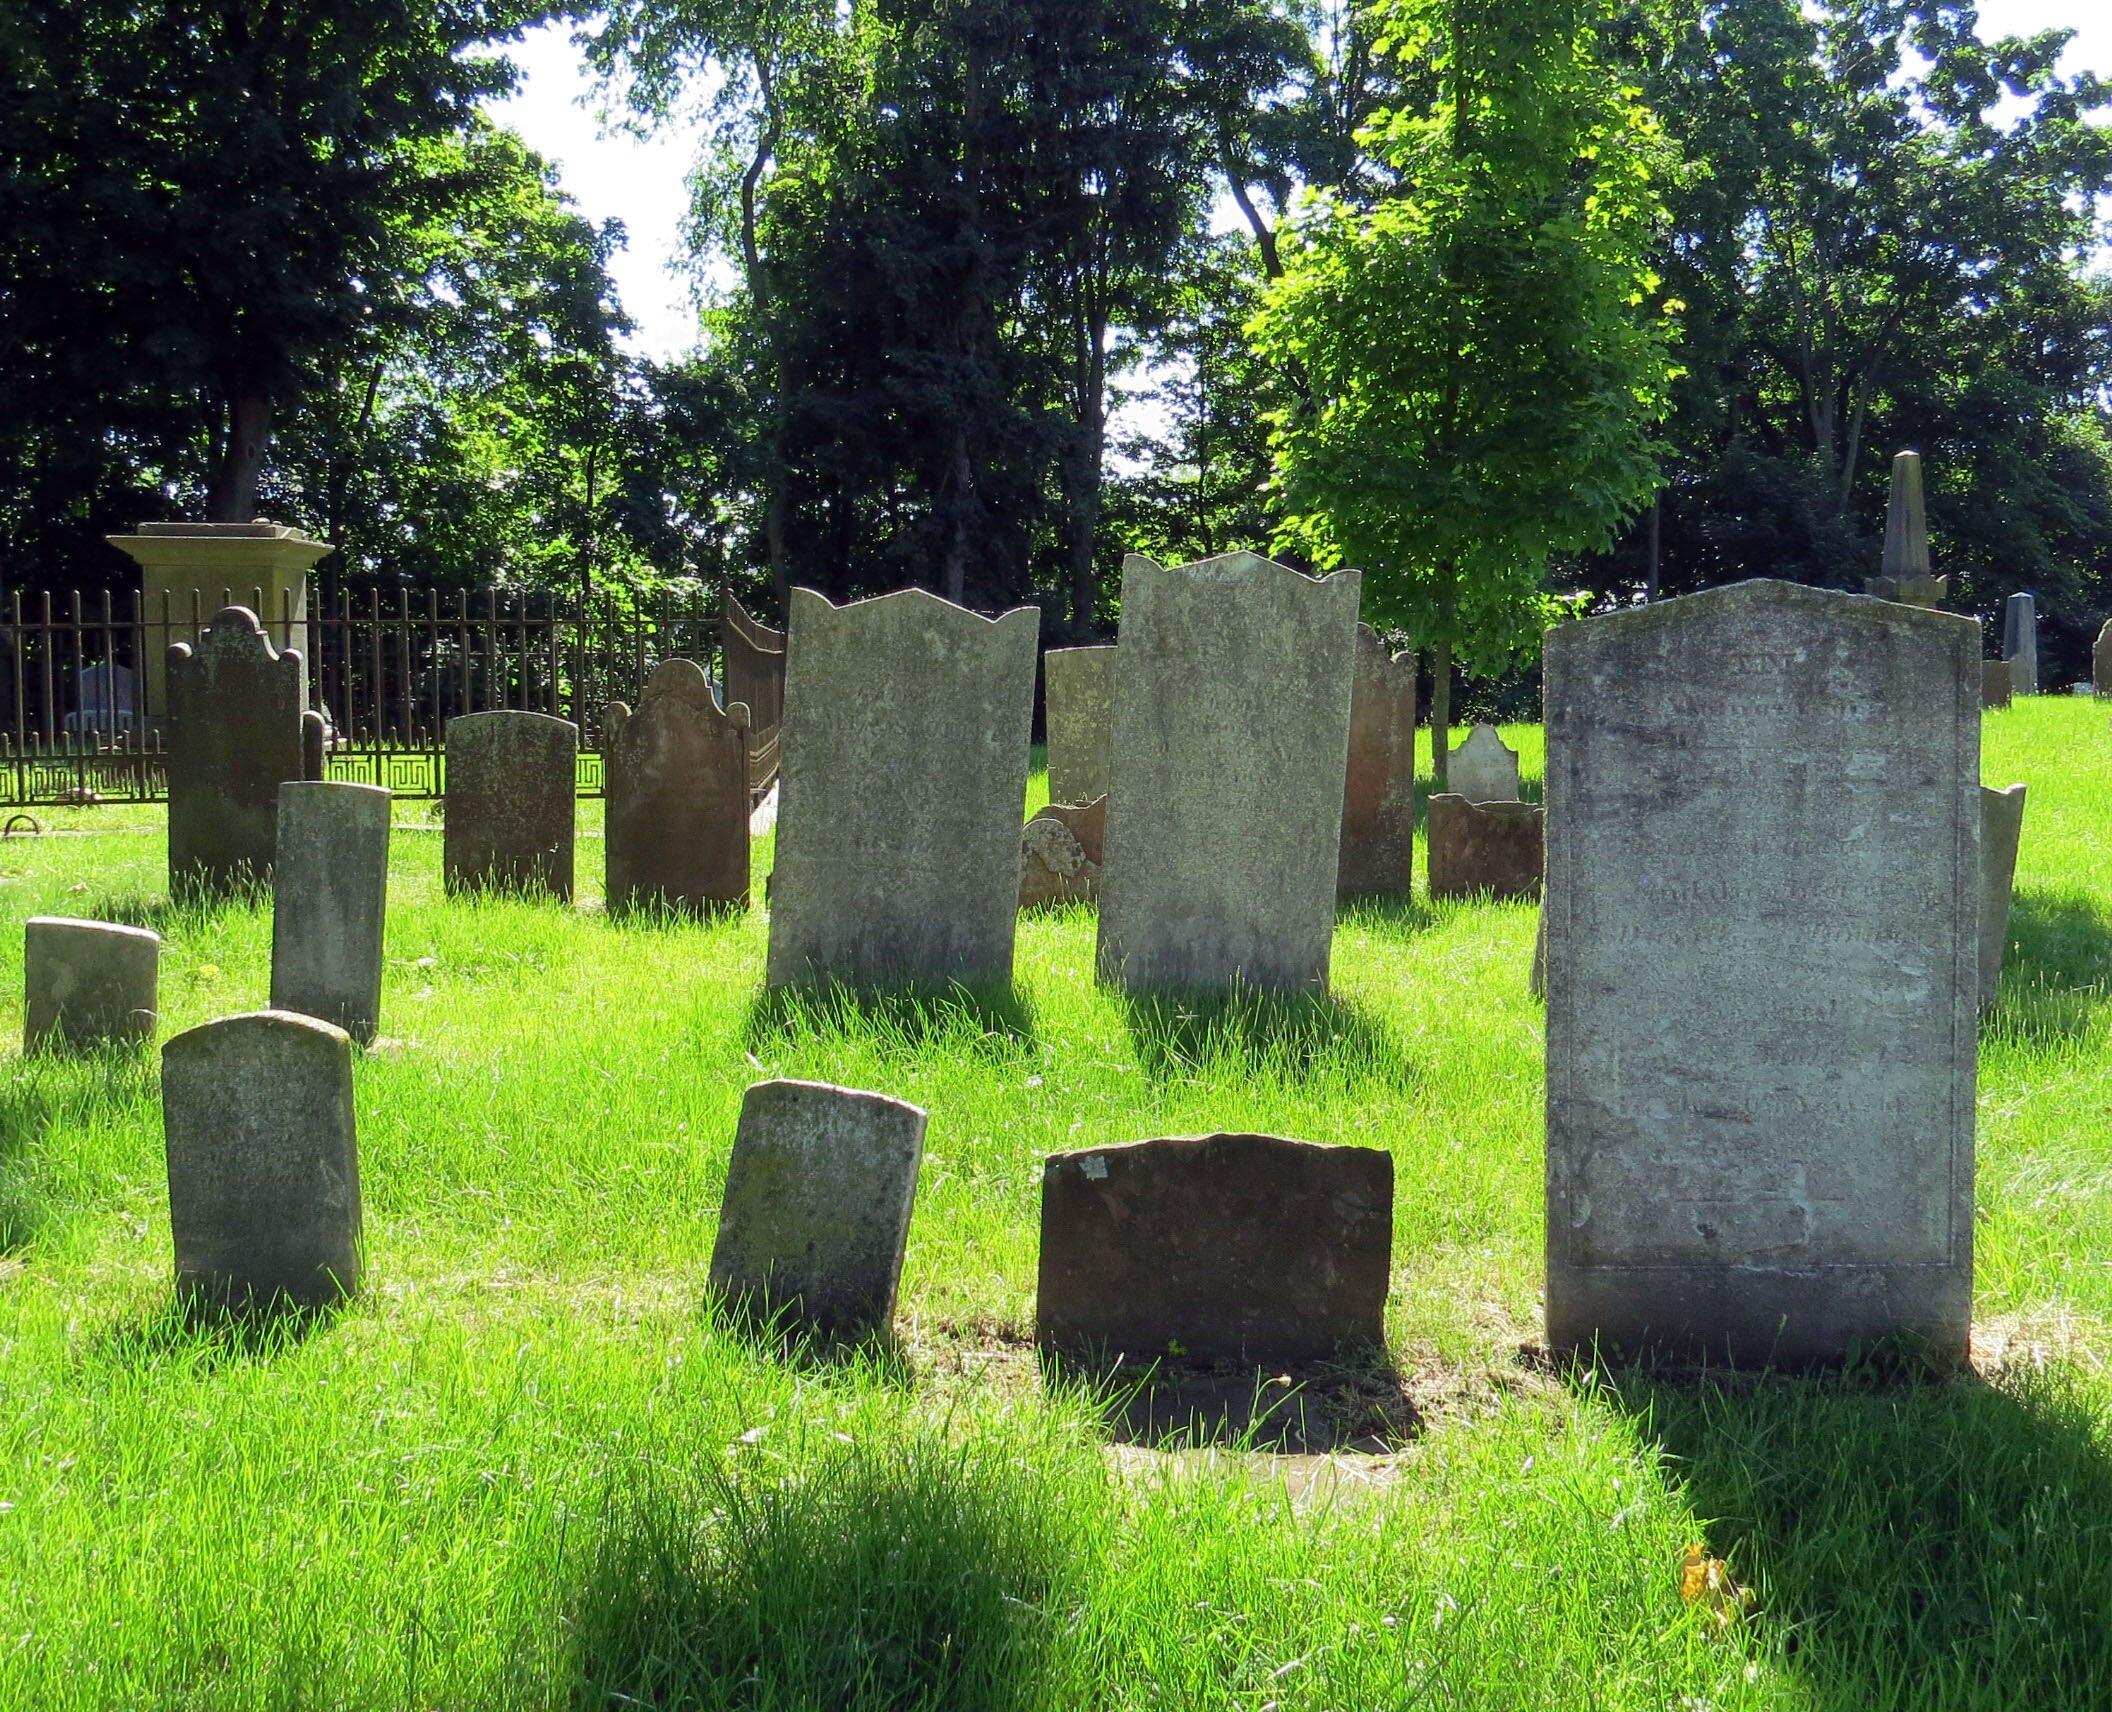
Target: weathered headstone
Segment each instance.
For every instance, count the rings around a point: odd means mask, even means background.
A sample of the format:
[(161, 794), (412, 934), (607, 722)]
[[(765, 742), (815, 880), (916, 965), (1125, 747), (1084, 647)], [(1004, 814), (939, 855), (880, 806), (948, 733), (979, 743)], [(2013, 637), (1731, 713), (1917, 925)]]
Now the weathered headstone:
[(891, 1324), (923, 1149), (927, 1114), (916, 1106), (886, 1096), (814, 1082), (775, 1080), (749, 1086), (744, 1097), (710, 1268), (712, 1289), (748, 1314), (840, 1337), (885, 1336)]
[(721, 643), (726, 682), (726, 706), (741, 705), (748, 707), (752, 730), (766, 734), (780, 725), (784, 714), (787, 661), (786, 635), (753, 619), (730, 593), (725, 596), (722, 612)]
[(2094, 694), (2101, 699), (2112, 698), (2112, 620), (2107, 620), (2100, 630), (2094, 643), (2092, 664)]
[(701, 667), (687, 659), (661, 663), (647, 681), (636, 713), (620, 702), (609, 706), (603, 727), (606, 803), (606, 900), (611, 914), (643, 907), (694, 913), (744, 909), (749, 893), (748, 709), (738, 702), (722, 710)]
[(1978, 960), (1980, 1007), (1984, 1010), (1996, 1001), (2004, 958), (2027, 787), (2020, 782), (2001, 790), (1982, 787), (1981, 889)]
[(1084, 804), (1108, 794), (1113, 721), (1113, 703), (1116, 648), (1109, 645), (1048, 650), (1044, 657), (1045, 714), (1050, 801), (1067, 804)]
[(1412, 651), (1390, 655), (1374, 630), (1361, 623), (1357, 628), (1337, 884), (1338, 897), (1405, 895), (1412, 889), (1416, 707), (1416, 665)]
[(1969, 1329), (1980, 853), (1978, 625), (1968, 617), (1761, 580), (1556, 628), (1546, 642), (1548, 1335), (1559, 1351), (1658, 1349), (1747, 1363), (1808, 1364), (1899, 1335), (1941, 1362), (1965, 1358)]
[(570, 721), (532, 712), (494, 711), (456, 717), (446, 724), (443, 877), (449, 893), (483, 890), (543, 891), (569, 902), (574, 884), (575, 804), (578, 728)]
[(793, 590), (767, 977), (772, 988), (810, 980), (863, 985), (923, 980), (1010, 984), (1018, 897), (1020, 823), (1029, 758), (1036, 613), (1023, 607), (992, 621), (916, 588), (838, 608), (812, 590)]
[(350, 1039), (344, 1031), (312, 1017), (269, 1009), (210, 1022), (173, 1037), (163, 1047), (162, 1092), (178, 1293), (193, 1306), (228, 1308), (328, 1305), (355, 1291), (360, 1275), (361, 1208)]
[(1519, 756), (1504, 743), (1493, 725), (1479, 721), (1460, 744), (1451, 748), (1445, 789), (1471, 803), (1514, 802), (1521, 800)]
[(1982, 699), (1984, 709), (2006, 709), (2011, 705), (2015, 683), (2015, 675), (2012, 663), (2006, 660), (1982, 661)]
[(1392, 1236), (1393, 1161), (1383, 1149), (1323, 1145), (1266, 1135), (1220, 1134), (1155, 1140), (1055, 1154), (1043, 1163), (1036, 1341), (1059, 1353), (1148, 1361), (1169, 1356), (1275, 1364), (1321, 1360), (1344, 1346), (1382, 1344)]
[(303, 776), (302, 723), (306, 674), (298, 651), (275, 651), (254, 614), (241, 607), (226, 607), (213, 618), (195, 644), (177, 643), (168, 650), (168, 809), (169, 873), (172, 892), (182, 895), (210, 894), (269, 880), (274, 849), (279, 786)]
[(2027, 695), (2038, 694), (2040, 689), (2035, 602), (2033, 594), (2021, 591), (2010, 595), (2005, 603), (2003, 657), (2012, 665), (2015, 693)]
[(28, 918), (25, 930), (25, 1052), (56, 1048), (80, 1049), (106, 1044), (137, 1045), (153, 1036), (157, 1013), (159, 936), (148, 929), (102, 922), (42, 916)]
[(1098, 898), (1103, 865), (1107, 798), (1102, 797), (1085, 804), (1049, 804), (1028, 821), (1023, 831), (1019, 908), (1028, 909), (1047, 904), (1094, 901)]
[(372, 1041), (379, 1024), (392, 794), (386, 788), (358, 783), (306, 781), (281, 786), (274, 893), (271, 1008), (318, 1018), (341, 1028), (362, 1044)]
[(1541, 805), (1510, 801), (1472, 802), (1455, 793), (1439, 793), (1429, 798), (1427, 835), (1429, 892), (1433, 900), (1479, 896), (1500, 900), (1540, 897), (1543, 863), (1544, 819)]
[(1920, 454), (1906, 450), (1894, 456), (1881, 575), (1866, 579), (1866, 592), (1874, 597), (1907, 604), (1939, 606), (1947, 591), (1947, 578), (1933, 575), (1929, 552)]
[(301, 715), (301, 744), (302, 766), (300, 778), (305, 781), (323, 781), (327, 778), (328, 726), (322, 715), (311, 708)]
[(1247, 552), (1168, 569), (1136, 554), (1125, 560), (1122, 637), (1117, 653), (1112, 772), (1098, 945), (1101, 978), (1135, 991), (1194, 989), (1326, 990), (1333, 932), (1360, 573), (1344, 570), (1319, 581)]

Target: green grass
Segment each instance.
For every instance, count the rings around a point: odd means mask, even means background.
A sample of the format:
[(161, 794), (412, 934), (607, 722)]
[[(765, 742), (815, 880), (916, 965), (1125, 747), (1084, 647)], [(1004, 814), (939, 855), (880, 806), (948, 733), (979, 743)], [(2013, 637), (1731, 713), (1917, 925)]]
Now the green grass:
[[(1093, 918), (1078, 909), (1021, 923), (1017, 1004), (761, 1003), (764, 922), (616, 927), (599, 915), (598, 804), (582, 815), (582, 909), (443, 902), (427, 805), (399, 806), (382, 1042), (356, 1069), (369, 1246), (366, 1293), (338, 1319), (255, 1337), (189, 1326), (171, 1315), (166, 1190), (152, 1061), (10, 1062), (0, 1089), (0, 1706), (32, 1708), (1379, 1708), (2061, 1708), (2112, 1703), (2112, 1014), (2112, 725), (2101, 706), (2048, 699), (1988, 719), (1986, 779), (2030, 782), (2010, 971), (1982, 1039), (1976, 1376), (1916, 1390), (1866, 1377), (1693, 1385), (1619, 1372), (1558, 1376), (1536, 1358), (1541, 1212), (1541, 1014), (1526, 992), (1531, 909), (1413, 903), (1343, 913), (1330, 1003), (1204, 1010), (1125, 1005), (1092, 983)], [(1398, 1164), (1389, 1369), (1312, 1397), (1396, 1429), (1385, 1449), (1277, 1457), (1239, 1444), (1139, 1445), (1107, 1398), (1043, 1379), (1030, 1351), (1039, 1157), (1088, 1142), (1243, 1127), (1391, 1148)], [(909, 1097), (932, 1114), (893, 1356), (779, 1350), (713, 1318), (702, 1287), (741, 1088), (764, 1075), (820, 1076)], [(164, 932), (164, 1032), (260, 1004), (268, 987), (269, 911), (167, 909), (158, 810), (107, 807), (45, 817), (98, 835), (0, 843), (0, 1030), (19, 1037), (19, 918), (42, 911), (141, 920)], [(1728, 1555), (1760, 1609), (1724, 1630), (1677, 1593), (1687, 1543)], [(1509, 731), (1538, 775), (1537, 732)]]

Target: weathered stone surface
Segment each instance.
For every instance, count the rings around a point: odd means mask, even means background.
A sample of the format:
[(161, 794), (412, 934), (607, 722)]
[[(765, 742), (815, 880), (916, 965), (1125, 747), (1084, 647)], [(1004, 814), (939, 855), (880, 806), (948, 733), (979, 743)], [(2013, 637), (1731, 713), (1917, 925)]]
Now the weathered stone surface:
[(747, 764), (748, 709), (737, 702), (722, 711), (703, 670), (688, 659), (663, 662), (649, 678), (635, 714), (623, 703), (610, 704), (603, 725), (606, 802), (606, 900), (611, 913), (662, 907), (692, 914), (745, 909), (751, 882)]
[(1521, 800), (1519, 756), (1504, 743), (1493, 725), (1479, 721), (1463, 741), (1450, 750), (1446, 790), (1472, 803), (1513, 802)]
[(305, 701), (305, 673), (298, 651), (276, 652), (252, 612), (229, 606), (216, 615), (195, 644), (177, 643), (167, 651), (169, 885), (179, 895), (209, 894), (269, 880), (274, 849), (279, 786), (303, 775), (301, 724)]
[(916, 1106), (886, 1096), (814, 1082), (775, 1080), (749, 1086), (744, 1098), (710, 1268), (711, 1287), (750, 1314), (840, 1337), (884, 1336), (890, 1328), (922, 1155), (927, 1114)]
[(2093, 686), (2096, 696), (2101, 699), (2112, 698), (2112, 620), (2107, 620), (2100, 630), (2093, 646)]
[(1965, 1358), (1969, 1331), (1979, 890), (1979, 626), (1970, 618), (1759, 580), (1558, 628), (1548, 635), (1544, 674), (1549, 763), (1547, 785), (1548, 1332), (1558, 1350), (1660, 1348), (1741, 1362), (1822, 1363), (1896, 1334), (1943, 1361)]
[(2011, 661), (1982, 661), (1983, 707), (1987, 709), (2006, 709), (2011, 705), (2015, 681), (2015, 674)]
[(1894, 457), (1881, 575), (1866, 580), (1866, 592), (1874, 597), (1902, 603), (1929, 606), (1939, 605), (1947, 592), (1947, 578), (1933, 576), (1928, 545), (1920, 454), (1905, 450)]
[(1543, 862), (1543, 811), (1540, 805), (1505, 801), (1474, 803), (1455, 793), (1440, 793), (1429, 798), (1427, 836), (1430, 897), (1436, 899), (1482, 896), (1500, 900), (1540, 897)]
[(136, 1045), (152, 1037), (156, 1023), (160, 936), (144, 928), (59, 917), (30, 917), (25, 928), (25, 1050), (85, 1048), (106, 1044)]
[(1023, 831), (1019, 908), (1027, 909), (1050, 904), (1097, 900), (1103, 864), (1107, 799), (1102, 797), (1085, 804), (1049, 804), (1028, 821)]
[(1133, 991), (1192, 989), (1326, 990), (1333, 929), (1360, 573), (1347, 570), (1318, 581), (1250, 553), (1236, 553), (1169, 570), (1135, 554), (1125, 560), (1122, 632), (1117, 658), (1112, 773), (1098, 946), (1100, 976)]
[(1044, 1163), (1037, 1307), (1037, 1341), (1058, 1352), (1146, 1361), (1171, 1355), (1275, 1364), (1320, 1360), (1346, 1345), (1381, 1345), (1392, 1236), (1393, 1161), (1382, 1149), (1323, 1145), (1265, 1135), (1218, 1134), (1154, 1140), (1055, 1154)]
[(1116, 647), (1093, 646), (1049, 650), (1044, 656), (1045, 717), (1047, 732), (1047, 762), (1051, 802), (1082, 805), (1109, 794)]
[(533, 712), (495, 711), (457, 717), (446, 724), (443, 876), (449, 893), (479, 890), (542, 891), (569, 902), (574, 886), (575, 804), (578, 728), (572, 722)]
[(1980, 1006), (1984, 1011), (1997, 997), (2004, 958), (2027, 787), (2020, 782), (2001, 790), (1982, 787), (1981, 889), (1978, 962)]
[(1037, 614), (1022, 607), (991, 621), (917, 588), (837, 608), (813, 590), (794, 590), (767, 976), (772, 987), (808, 980), (858, 985), (926, 980), (1010, 984), (1018, 898), (1020, 829), (1028, 765)]
[(268, 1009), (211, 1022), (174, 1037), (163, 1048), (162, 1091), (178, 1293), (193, 1304), (215, 1307), (318, 1306), (334, 1302), (358, 1288), (361, 1209), (350, 1043), (347, 1033), (315, 1018)]
[(313, 709), (302, 712), (300, 726), (302, 766), (300, 778), (306, 781), (324, 781), (327, 777), (328, 728), (322, 715)]
[(343, 1029), (363, 1045), (372, 1040), (379, 1027), (392, 793), (385, 788), (357, 783), (306, 781), (281, 786), (274, 898), (271, 1008), (315, 1017)]
[(1338, 897), (1405, 895), (1411, 890), (1413, 859), (1415, 744), (1417, 706), (1415, 658), (1412, 651), (1391, 655), (1371, 627), (1357, 626), (1337, 887)]
[(731, 594), (727, 594), (722, 611), (721, 642), (726, 681), (726, 704), (747, 706), (754, 731), (768, 733), (780, 724), (784, 715), (787, 662), (786, 633), (764, 626), (747, 613)]
[(2003, 656), (2012, 666), (2015, 693), (2027, 695), (2040, 693), (2035, 596), (2021, 591), (2010, 595), (2005, 603)]

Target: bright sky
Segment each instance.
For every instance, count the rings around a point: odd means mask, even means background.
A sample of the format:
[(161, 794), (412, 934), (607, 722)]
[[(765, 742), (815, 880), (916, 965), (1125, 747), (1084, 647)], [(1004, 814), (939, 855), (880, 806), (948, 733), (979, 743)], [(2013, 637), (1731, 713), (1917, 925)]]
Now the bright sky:
[[(629, 241), (611, 265), (622, 303), (638, 327), (630, 344), (640, 355), (667, 360), (686, 351), (694, 340), (695, 318), (688, 281), (677, 271), (684, 252), (679, 229), (687, 207), (686, 174), (696, 155), (695, 134), (667, 131), (646, 142), (614, 133), (600, 122), (593, 82), (570, 38), (571, 26), (560, 24), (534, 30), (509, 53), (524, 74), (515, 96), (494, 108), (494, 116), (513, 127), (559, 171), (562, 186), (582, 212), (597, 221), (621, 220)], [(1982, 0), (1979, 10), (1983, 37), (2067, 27), (2076, 31), (2064, 64), (2070, 71), (2086, 66), (2112, 77), (2112, 9), (2098, 0)]]

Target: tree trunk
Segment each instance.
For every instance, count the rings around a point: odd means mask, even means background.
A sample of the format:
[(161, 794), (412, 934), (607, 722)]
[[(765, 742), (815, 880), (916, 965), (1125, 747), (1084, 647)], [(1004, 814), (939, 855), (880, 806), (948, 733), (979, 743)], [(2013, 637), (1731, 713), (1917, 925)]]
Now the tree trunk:
[(271, 432), (272, 399), (261, 392), (244, 391), (227, 400), (227, 433), (209, 485), (206, 521), (246, 523), (256, 518), (258, 487)]
[(1451, 708), (1452, 648), (1448, 642), (1440, 642), (1431, 649), (1431, 668), (1432, 680), (1430, 712), (1432, 740), (1434, 792), (1444, 792), (1448, 786), (1448, 761)]

